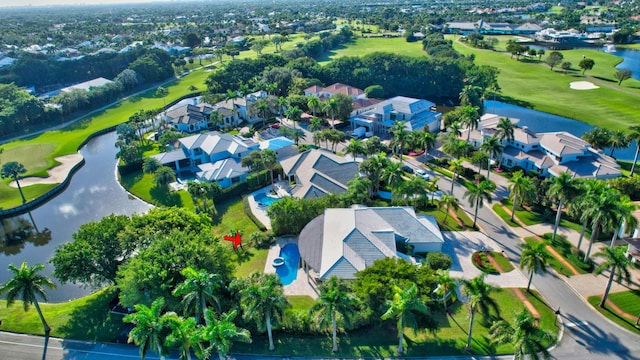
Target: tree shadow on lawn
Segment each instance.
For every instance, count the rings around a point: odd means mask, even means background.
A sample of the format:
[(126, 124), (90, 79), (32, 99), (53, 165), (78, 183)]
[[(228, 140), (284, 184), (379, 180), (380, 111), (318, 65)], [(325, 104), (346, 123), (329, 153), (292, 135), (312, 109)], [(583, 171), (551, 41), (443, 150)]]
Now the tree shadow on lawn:
[(182, 200), (177, 192), (170, 192), (167, 187), (153, 186), (150, 190), (150, 194), (152, 198), (156, 200), (156, 202), (162, 205), (170, 207), (172, 206), (181, 207), (183, 206)]
[(112, 288), (102, 292), (96, 297), (86, 302), (86, 304), (75, 309), (69, 314), (69, 321), (59, 328), (58, 330), (64, 337), (79, 340), (110, 341), (114, 339), (124, 324), (122, 321), (123, 315), (115, 314), (110, 312), (109, 305), (116, 295), (116, 289)]
[(612, 83), (617, 84), (617, 80), (609, 79), (611, 78), (606, 78), (599, 76), (593, 76), (593, 78), (597, 79), (604, 82)]

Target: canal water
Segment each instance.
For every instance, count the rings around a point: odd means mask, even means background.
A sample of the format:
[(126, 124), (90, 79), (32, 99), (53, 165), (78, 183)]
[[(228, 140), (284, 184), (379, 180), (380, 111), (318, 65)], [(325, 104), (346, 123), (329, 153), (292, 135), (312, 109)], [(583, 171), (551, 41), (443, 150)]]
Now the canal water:
[(623, 63), (618, 64), (617, 69), (627, 69), (631, 70), (633, 79), (640, 80), (640, 50), (627, 49), (623, 49), (617, 50), (617, 49), (609, 53), (620, 57), (623, 59)]
[(124, 214), (143, 213), (149, 210), (149, 205), (129, 195), (118, 183), (115, 175), (117, 150), (114, 145), (116, 138), (115, 131), (93, 138), (79, 151), (85, 157), (85, 165), (76, 172), (66, 189), (56, 197), (29, 213), (11, 218), (0, 220), (0, 283), (7, 281), (10, 276), (7, 266), (11, 263), (18, 266), (25, 260), (31, 265), (38, 263), (45, 265), (43, 274), (53, 279), (58, 287), (54, 290), (47, 290), (50, 302), (62, 302), (89, 294), (93, 290), (70, 284), (62, 286), (52, 277), (53, 266), (49, 263), (58, 245), (71, 241), (71, 236), (84, 223), (98, 220), (109, 214)]

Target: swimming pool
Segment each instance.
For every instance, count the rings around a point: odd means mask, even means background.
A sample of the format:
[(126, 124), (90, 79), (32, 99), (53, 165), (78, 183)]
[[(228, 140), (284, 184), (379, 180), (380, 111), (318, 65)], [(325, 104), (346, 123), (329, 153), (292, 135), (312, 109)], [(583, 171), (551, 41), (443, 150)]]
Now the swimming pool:
[(281, 198), (272, 197), (263, 192), (262, 192), (255, 195), (254, 194), (254, 199), (257, 203), (268, 206), (280, 200)]
[(284, 265), (276, 267), (276, 273), (279, 277), (282, 284), (287, 285), (291, 284), (297, 277), (298, 267), (300, 255), (297, 244), (286, 244), (280, 251), (280, 257), (284, 259)]

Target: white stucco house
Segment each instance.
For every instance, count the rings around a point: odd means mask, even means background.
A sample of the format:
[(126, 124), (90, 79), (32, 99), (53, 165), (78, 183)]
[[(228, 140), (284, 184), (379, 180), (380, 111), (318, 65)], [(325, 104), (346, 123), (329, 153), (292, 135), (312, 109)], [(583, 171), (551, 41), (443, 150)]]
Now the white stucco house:
[(417, 215), (412, 207), (376, 207), (354, 206), (350, 208), (330, 208), (307, 224), (299, 235), (298, 246), (305, 271), (313, 270), (320, 281), (335, 276), (344, 279), (354, 279), (356, 273), (373, 264), (374, 261), (387, 257), (405, 257), (397, 252), (396, 244), (399, 242), (413, 246), (415, 252), (440, 252), (444, 239), (434, 217), (424, 215)]
[(216, 181), (223, 189), (235, 183), (245, 180), (250, 170), (241, 166), (241, 159), (250, 153), (259, 150), (259, 144), (251, 139), (244, 138), (240, 136), (214, 132), (194, 135), (179, 139), (179, 147), (175, 150), (151, 156), (164, 165), (174, 169), (176, 173), (191, 172), (201, 181), (211, 182)]
[[(588, 143), (567, 131), (538, 133), (526, 127), (514, 128), (514, 138), (504, 142), (502, 165), (506, 167), (519, 166), (526, 170), (536, 170), (543, 176), (556, 176), (563, 172), (568, 172), (577, 177), (588, 178), (609, 179), (621, 176), (620, 167), (614, 159), (603, 152), (592, 148)], [(481, 117), (477, 130), (471, 130), (470, 143), (477, 149), (485, 139), (494, 136), (500, 116), (493, 114), (486, 114)], [(460, 137), (466, 140), (468, 129)], [(519, 119), (510, 119), (515, 124), (519, 123)]]
[(392, 98), (365, 106), (360, 107), (352, 112), (352, 116), (350, 120), (352, 128), (365, 127), (367, 131), (376, 134), (386, 134), (396, 121), (405, 121), (405, 128), (409, 131), (421, 131), (425, 129), (432, 133), (436, 133), (440, 131), (441, 125), (442, 114), (435, 110), (435, 103), (423, 99), (419, 99), (401, 96), (397, 96)]

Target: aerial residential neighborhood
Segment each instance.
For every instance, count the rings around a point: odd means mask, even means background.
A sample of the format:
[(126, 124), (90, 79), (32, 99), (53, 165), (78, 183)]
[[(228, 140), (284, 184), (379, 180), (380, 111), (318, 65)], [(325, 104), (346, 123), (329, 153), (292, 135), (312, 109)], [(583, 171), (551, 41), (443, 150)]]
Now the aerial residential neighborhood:
[(42, 0), (18, 5), (0, 0), (0, 339), (0, 359), (243, 358), (480, 358), (635, 359), (640, 352), (640, 184), (637, 165), (640, 148), (640, 11), (634, 2), (492, 2), (316, 1), (88, 1)]

